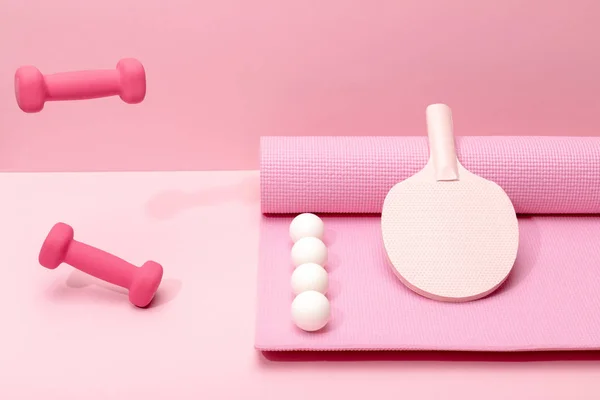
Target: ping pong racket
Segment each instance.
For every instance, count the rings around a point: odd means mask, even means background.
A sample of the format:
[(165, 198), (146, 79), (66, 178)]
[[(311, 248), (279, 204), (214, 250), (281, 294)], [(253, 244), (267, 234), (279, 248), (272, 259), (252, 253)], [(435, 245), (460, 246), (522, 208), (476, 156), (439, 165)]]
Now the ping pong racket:
[(518, 222), (513, 204), (502, 188), (495, 183), (474, 174), (463, 167), (456, 155), (451, 109), (445, 104), (434, 104), (427, 107), (426, 116), (430, 157), (424, 168), (411, 177), (395, 185), (389, 192), (384, 201), (381, 219), (382, 235), (385, 249), (394, 272), (407, 287), (425, 297), (441, 301), (458, 302), (476, 300), (488, 295), (501, 286), (508, 276), (515, 262), (519, 240)]

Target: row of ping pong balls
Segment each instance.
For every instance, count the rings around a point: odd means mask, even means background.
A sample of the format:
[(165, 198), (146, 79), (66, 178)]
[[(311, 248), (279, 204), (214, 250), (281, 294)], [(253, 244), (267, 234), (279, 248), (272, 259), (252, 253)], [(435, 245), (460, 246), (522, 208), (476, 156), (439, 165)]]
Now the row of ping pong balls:
[(292, 262), (295, 268), (291, 278), (291, 286), (295, 297), (292, 303), (292, 321), (302, 330), (311, 332), (320, 330), (328, 323), (330, 315), (330, 303), (325, 295), (329, 286), (328, 274), (325, 268), (328, 256), (328, 250), (322, 239), (324, 235), (324, 222), (317, 216), (310, 213), (304, 213), (295, 217), (290, 225), (289, 233), (294, 244), (291, 251)]

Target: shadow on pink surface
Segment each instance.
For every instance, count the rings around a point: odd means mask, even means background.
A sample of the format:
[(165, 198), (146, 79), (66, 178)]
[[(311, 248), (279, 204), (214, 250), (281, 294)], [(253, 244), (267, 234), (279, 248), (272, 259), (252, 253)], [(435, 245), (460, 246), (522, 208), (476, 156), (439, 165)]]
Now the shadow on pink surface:
[(186, 192), (178, 190), (165, 191), (160, 193), (148, 201), (146, 208), (149, 215), (158, 219), (168, 219), (173, 217), (179, 213), (192, 208), (206, 206), (217, 205), (226, 202), (234, 201), (249, 204), (257, 203), (260, 199), (258, 178), (253, 176), (242, 180), (236, 184), (205, 189), (194, 192)]
[[(51, 291), (50, 296), (56, 300), (70, 299), (75, 296), (80, 300), (99, 301), (110, 304), (127, 302), (128, 291), (125, 289), (92, 277), (78, 270), (73, 270), (64, 283), (59, 282)], [(147, 308), (154, 309), (164, 305), (175, 299), (181, 290), (182, 285), (181, 281), (173, 279), (164, 279), (155, 295), (154, 299)]]
[(523, 362), (600, 361), (600, 351), (568, 351), (564, 352), (556, 351), (524, 352), (455, 352), (449, 351), (445, 352), (427, 351), (393, 351), (389, 352), (379, 351), (319, 352), (261, 352), (264, 359), (270, 362), (290, 362), (294, 363), (301, 362), (383, 362), (387, 361), (418, 362)]

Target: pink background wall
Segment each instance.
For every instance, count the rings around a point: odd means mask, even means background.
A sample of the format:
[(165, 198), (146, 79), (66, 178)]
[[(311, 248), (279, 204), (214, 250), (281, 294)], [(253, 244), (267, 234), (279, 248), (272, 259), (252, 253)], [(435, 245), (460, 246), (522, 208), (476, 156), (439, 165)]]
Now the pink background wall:
[[(0, 169), (13, 171), (56, 170), (249, 169), (258, 167), (258, 138), (262, 135), (417, 135), (424, 134), (424, 107), (431, 102), (446, 102), (454, 109), (457, 135), (600, 135), (595, 120), (600, 113), (600, 57), (598, 52), (600, 3), (596, 0), (486, 0), (391, 0), (387, 1), (309, 0), (302, 1), (278, 0), (115, 0), (93, 1), (69, 0), (0, 0), (0, 49)], [(49, 104), (40, 114), (27, 115), (17, 108), (13, 93), (13, 75), (18, 65), (34, 64), (44, 72), (91, 68), (112, 68), (124, 55), (139, 58), (148, 70), (148, 94), (144, 104), (129, 107), (116, 98), (75, 103)]]

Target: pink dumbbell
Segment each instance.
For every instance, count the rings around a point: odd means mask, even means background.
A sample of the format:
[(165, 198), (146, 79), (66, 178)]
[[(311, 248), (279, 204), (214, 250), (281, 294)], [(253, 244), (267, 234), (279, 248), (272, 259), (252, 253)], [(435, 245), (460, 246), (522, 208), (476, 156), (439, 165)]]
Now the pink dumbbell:
[(163, 269), (161, 265), (152, 261), (148, 261), (139, 268), (113, 255), (75, 240), (73, 227), (63, 223), (57, 223), (50, 231), (42, 246), (39, 256), (39, 261), (42, 266), (50, 269), (54, 269), (64, 262), (88, 274), (129, 290), (129, 301), (137, 307), (146, 307), (152, 300), (160, 284), (163, 274)]
[(79, 100), (119, 95), (124, 102), (131, 104), (140, 103), (145, 98), (146, 90), (146, 80), (144, 66), (137, 59), (127, 58), (119, 61), (115, 70), (92, 70), (60, 73), (44, 75), (36, 68), (32, 66), (22, 66), (15, 72), (15, 94), (18, 105), (23, 111), (30, 113), (38, 112), (42, 110), (46, 101)]

